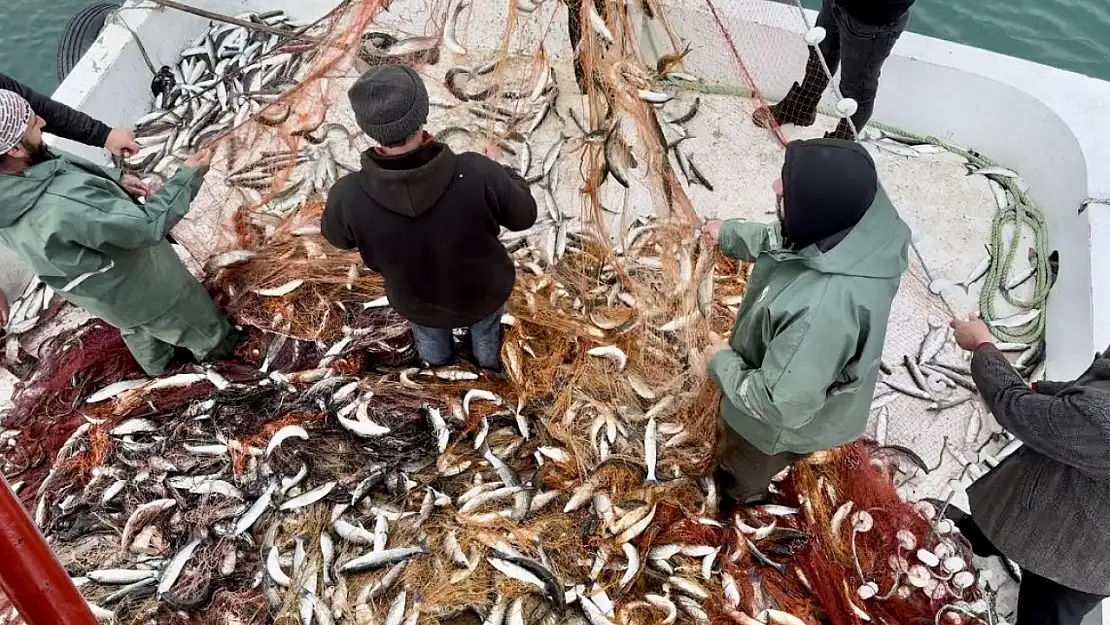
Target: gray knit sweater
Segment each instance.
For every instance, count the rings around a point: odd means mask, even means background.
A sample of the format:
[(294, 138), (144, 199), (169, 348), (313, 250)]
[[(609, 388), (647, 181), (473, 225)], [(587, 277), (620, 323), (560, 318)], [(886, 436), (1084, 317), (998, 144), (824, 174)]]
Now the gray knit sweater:
[(1022, 448), (968, 489), (974, 518), (987, 537), (1002, 552), (1024, 568), (1077, 591), (1110, 596), (1110, 353), (1096, 356), (1088, 370), (1073, 382), (1043, 382), (1030, 389), (997, 348), (986, 346), (978, 349), (971, 362), (972, 375), (985, 403), (999, 423), (1025, 443)]

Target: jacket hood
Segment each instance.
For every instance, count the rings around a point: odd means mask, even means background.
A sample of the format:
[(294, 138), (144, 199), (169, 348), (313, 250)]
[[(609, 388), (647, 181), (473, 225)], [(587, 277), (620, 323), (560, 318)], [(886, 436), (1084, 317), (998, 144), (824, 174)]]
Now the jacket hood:
[(872, 158), (863, 147), (853, 142), (836, 139), (816, 139), (791, 142), (787, 147), (782, 173), (784, 215), (783, 220), (783, 236), (788, 247), (799, 250), (849, 229), (857, 224), (871, 205), (877, 193), (878, 185), (877, 173)]
[(389, 211), (412, 218), (421, 216), (438, 203), (451, 184), (457, 169), (457, 157), (449, 147), (442, 143), (430, 142), (410, 153), (398, 156), (388, 156), (379, 154), (372, 149), (362, 153), (362, 169), (358, 177), (360, 185), (367, 195)]
[(0, 228), (10, 227), (32, 209), (49, 188), (56, 174), (63, 166), (61, 159), (53, 158), (27, 168), (22, 174), (16, 175), (0, 174), (0, 196), (3, 200), (0, 204)]
[(848, 231), (834, 234), (831, 241), (843, 237), (831, 250), (825, 245), (830, 239), (823, 240), (797, 251), (783, 248), (771, 254), (799, 257), (807, 267), (823, 273), (872, 278), (896, 278), (901, 276), (908, 267), (908, 249), (911, 238), (910, 229), (901, 219), (885, 192), (881, 187), (873, 202), (859, 222)]

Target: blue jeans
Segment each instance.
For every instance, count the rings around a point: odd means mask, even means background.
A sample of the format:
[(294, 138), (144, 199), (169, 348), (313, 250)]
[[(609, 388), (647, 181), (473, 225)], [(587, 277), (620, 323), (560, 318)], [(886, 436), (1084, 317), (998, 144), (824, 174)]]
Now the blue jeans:
[[(492, 370), (501, 370), (500, 359), (501, 317), (504, 310), (500, 309), (488, 317), (477, 322), (469, 327), (473, 356), (481, 368)], [(410, 322), (415, 342), (420, 358), (432, 366), (441, 366), (447, 364), (454, 356), (452, 329), (426, 327)]]

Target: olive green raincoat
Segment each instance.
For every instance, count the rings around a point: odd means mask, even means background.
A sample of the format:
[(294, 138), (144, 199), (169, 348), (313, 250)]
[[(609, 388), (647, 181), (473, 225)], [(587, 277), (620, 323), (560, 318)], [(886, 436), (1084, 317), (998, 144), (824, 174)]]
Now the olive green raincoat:
[(724, 423), (768, 456), (785, 452), (806, 454), (852, 442), (864, 432), (876, 382), (892, 302), (907, 264), (910, 230), (900, 218), (882, 190), (861, 220), (833, 249), (823, 253), (815, 243), (798, 251), (782, 248), (778, 225), (727, 220), (720, 229), (719, 246), (727, 256), (755, 263), (730, 341), (732, 349), (719, 352), (711, 359), (709, 372), (723, 392), (721, 411)]
[(0, 239), (23, 259), (42, 280), (70, 302), (120, 329), (131, 352), (148, 375), (162, 374), (173, 357), (175, 345), (189, 350), (198, 359), (229, 356), (227, 344), (230, 326), (201, 285), (190, 274), (166, 239), (167, 232), (186, 214), (203, 181), (202, 173), (184, 166), (141, 206), (120, 186), (121, 171), (100, 166), (61, 151), (51, 150), (52, 158), (29, 168), (19, 175), (0, 175)]

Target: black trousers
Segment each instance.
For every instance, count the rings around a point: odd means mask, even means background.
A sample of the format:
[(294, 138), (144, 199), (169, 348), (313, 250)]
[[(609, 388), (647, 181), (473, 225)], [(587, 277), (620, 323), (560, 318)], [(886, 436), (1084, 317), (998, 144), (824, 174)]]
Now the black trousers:
[[(908, 23), (909, 11), (890, 24), (879, 26), (864, 23), (851, 16), (840, 7), (836, 0), (824, 0), (815, 25), (826, 29), (826, 37), (819, 46), (832, 75), (841, 68), (840, 91), (844, 97), (856, 100), (859, 109), (851, 118), (857, 129), (862, 129), (872, 116), (882, 67)], [(811, 47), (802, 89), (803, 93), (823, 93), (828, 86), (829, 78), (822, 68), (819, 58)]]
[[(1080, 625), (1086, 615), (1098, 607), (1106, 597), (1072, 589), (1023, 569), (1019, 592), (1016, 625)], [(950, 506), (947, 515), (951, 518), (971, 545), (975, 554), (982, 557), (1003, 556), (983, 533), (970, 515)]]

